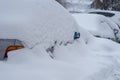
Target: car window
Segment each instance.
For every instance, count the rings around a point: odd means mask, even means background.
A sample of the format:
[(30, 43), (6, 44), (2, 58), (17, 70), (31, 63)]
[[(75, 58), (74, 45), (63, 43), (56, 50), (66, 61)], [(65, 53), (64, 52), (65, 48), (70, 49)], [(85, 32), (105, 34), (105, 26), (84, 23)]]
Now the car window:
[(107, 17), (111, 17), (115, 15), (114, 13), (104, 12), (90, 12), (88, 13), (95, 14), (99, 14)]

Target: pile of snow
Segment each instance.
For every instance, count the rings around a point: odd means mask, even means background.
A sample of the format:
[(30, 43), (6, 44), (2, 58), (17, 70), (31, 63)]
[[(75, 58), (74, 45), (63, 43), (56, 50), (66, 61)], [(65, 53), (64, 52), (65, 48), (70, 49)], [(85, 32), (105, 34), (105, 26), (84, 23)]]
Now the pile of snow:
[[(34, 49), (34, 50), (28, 50), (26, 49), (19, 51), (12, 52), (12, 53), (8, 59), (8, 61), (4, 63), (0, 62), (1, 68), (1, 72), (0, 74), (2, 74), (1, 79), (3, 80), (12, 79), (14, 80), (19, 79), (17, 80), (25, 79), (34, 80), (32, 79), (40, 80), (38, 79), (47, 80), (51, 80), (55, 79), (60, 80), (91, 80), (95, 79), (95, 80), (99, 79), (102, 80), (106, 78), (107, 79), (111, 78), (115, 79), (116, 77), (111, 75), (117, 74), (118, 75), (120, 74), (117, 72), (116, 71), (120, 65), (119, 64), (120, 57), (119, 52), (120, 45), (109, 40), (105, 39), (98, 38), (98, 39), (91, 36), (86, 45), (82, 40), (82, 39), (75, 41), (71, 44), (66, 45), (68, 46), (63, 45), (59, 46), (60, 45), (56, 45), (55, 51), (54, 54), (54, 59), (52, 60), (51, 58), (43, 57), (44, 56), (42, 55), (47, 56), (45, 51), (42, 48), (38, 56), (37, 54), (36, 56), (35, 50), (38, 53), (38, 50), (36, 46)], [(40, 53), (44, 53), (43, 54), (40, 54)], [(40, 48), (40, 46), (37, 47)]]
[(101, 15), (93, 14), (87, 14), (81, 13), (83, 14), (72, 14), (72, 15), (80, 26), (91, 33), (96, 36), (100, 36), (101, 37), (115, 39), (114, 29), (119, 30), (119, 29), (116, 24), (112, 22), (112, 21)]
[(5, 0), (0, 0), (0, 21), (0, 35), (1, 33), (0, 38), (5, 39), (18, 39), (24, 42), (30, 48), (34, 47), (36, 44), (40, 44), (43, 43), (47, 44), (47, 46), (54, 43), (55, 41), (62, 42), (72, 41), (73, 39), (74, 32), (77, 31), (77, 26), (78, 26), (69, 13), (61, 6), (56, 2), (53, 0), (16, 0), (11, 0), (3, 1)]

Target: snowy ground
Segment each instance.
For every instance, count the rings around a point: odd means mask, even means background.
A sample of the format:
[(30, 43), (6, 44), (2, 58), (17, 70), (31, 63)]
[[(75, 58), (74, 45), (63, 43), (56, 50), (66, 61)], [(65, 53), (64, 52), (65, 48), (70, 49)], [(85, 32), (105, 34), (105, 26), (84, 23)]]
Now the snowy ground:
[[(74, 20), (66, 10), (54, 1), (53, 0), (47, 1), (49, 0), (40, 0), (40, 2), (37, 0), (33, 4), (34, 0), (25, 0), (26, 2), (24, 2), (24, 3), (24, 7), (26, 3), (30, 5), (28, 5), (24, 8), (29, 8), (29, 7), (32, 2), (32, 6), (34, 11), (34, 12), (31, 13), (31, 8), (29, 12), (31, 14), (27, 16), (25, 20), (29, 21), (28, 22), (23, 24), (19, 26), (19, 25), (22, 21), (21, 22), (17, 24), (13, 24), (16, 19), (16, 17), (14, 18), (15, 20), (11, 21), (4, 18), (4, 22), (0, 22), (0, 24), (4, 26), (5, 27), (0, 27), (0, 38), (17, 38), (25, 42), (27, 46), (25, 46), (26, 48), (20, 50), (14, 51), (9, 53), (9, 58), (5, 61), (0, 61), (0, 79), (3, 80), (116, 80), (120, 79), (120, 71), (119, 67), (120, 57), (119, 53), (120, 51), (120, 46), (119, 44), (107, 39), (97, 38), (93, 37), (90, 33), (78, 26)], [(46, 51), (46, 47), (53, 45), (54, 41), (56, 41), (64, 43), (60, 45), (58, 42), (55, 46), (55, 49), (52, 55), (53, 55), (53, 60)], [(73, 40), (73, 37), (74, 31), (78, 31), (82, 34), (79, 40)], [(6, 20), (11, 23), (7, 25), (3, 24), (7, 21)], [(70, 42), (69, 44), (65, 45), (63, 44), (66, 42)], [(28, 20), (33, 20), (34, 23), (32, 23)], [(40, 14), (35, 15), (36, 11)], [(51, 13), (52, 17), (48, 18)], [(1, 5), (7, 1), (3, 1)], [(14, 7), (12, 4), (12, 9), (17, 7)], [(14, 2), (16, 0), (10, 0)], [(7, 6), (8, 4), (11, 6), (8, 1)], [(59, 17), (58, 14), (62, 14)], [(14, 31), (10, 30), (14, 28)], [(21, 0), (20, 2), (23, 4), (21, 1), (25, 1)], [(8, 9), (5, 8), (7, 12)], [(49, 24), (44, 24), (47, 22)], [(40, 11), (39, 13), (39, 9), (40, 7)], [(27, 12), (27, 11), (25, 13), (29, 14)], [(17, 16), (17, 20), (19, 19)], [(59, 12), (55, 11), (58, 10)], [(48, 4), (47, 6), (45, 5)], [(6, 7), (9, 8), (11, 7)], [(50, 12), (49, 14), (47, 13)], [(11, 16), (10, 14), (9, 17)], [(23, 36), (20, 35), (22, 34)], [(46, 39), (45, 41), (43, 40)]]
[(120, 45), (112, 41), (105, 39), (96, 38), (92, 37), (88, 42), (87, 44), (82, 41), (82, 39), (77, 41), (74, 41), (73, 44), (68, 44), (67, 46), (61, 45), (63, 46), (56, 46), (54, 54), (54, 59), (51, 59), (44, 49), (41, 48), (41, 46), (37, 46), (33, 49), (32, 50), (26, 49), (16, 51), (11, 53), (7, 61), (1, 61), (0, 64), (0, 72), (2, 80), (6, 80), (10, 79), (15, 80), (27, 80), (25, 79), (34, 80), (41, 80), (39, 79), (46, 80), (90, 80), (115, 80), (120, 77), (119, 68), (120, 65), (119, 64), (120, 59), (119, 58), (119, 51)]

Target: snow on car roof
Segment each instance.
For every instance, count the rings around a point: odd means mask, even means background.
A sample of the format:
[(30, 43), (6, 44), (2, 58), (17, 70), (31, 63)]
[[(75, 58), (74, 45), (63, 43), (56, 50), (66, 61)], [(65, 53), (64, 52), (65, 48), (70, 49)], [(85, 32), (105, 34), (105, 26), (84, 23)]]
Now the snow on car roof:
[[(56, 2), (52, 0), (48, 1), (49, 0), (35, 0), (37, 1), (31, 0), (11, 0), (3, 1), (5, 0), (0, 0), (0, 18), (1, 16), (0, 21), (0, 38), (5, 39), (18, 39), (26, 43), (28, 45), (26, 46), (32, 47), (36, 45), (36, 44), (45, 43), (50, 43), (52, 44), (55, 40), (62, 41), (69, 41), (73, 39), (74, 32), (77, 30), (76, 26), (79, 26), (76, 23), (66, 10)], [(48, 3), (49, 3), (47, 6), (45, 5)]]

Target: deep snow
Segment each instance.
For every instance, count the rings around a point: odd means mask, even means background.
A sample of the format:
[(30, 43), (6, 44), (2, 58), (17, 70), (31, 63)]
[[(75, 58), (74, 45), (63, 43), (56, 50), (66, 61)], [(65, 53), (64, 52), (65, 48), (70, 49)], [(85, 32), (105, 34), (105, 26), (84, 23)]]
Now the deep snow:
[[(120, 76), (113, 76), (114, 74), (119, 75), (119, 72), (118, 73), (117, 70), (119, 71), (119, 63), (120, 59), (119, 60), (120, 45), (112, 41), (106, 39), (102, 39), (93, 37), (90, 33), (83, 29), (81, 27), (77, 28), (78, 26), (74, 20), (66, 10), (60, 5), (54, 1), (52, 0), (22, 0), (18, 1), (18, 2), (14, 0), (9, 1), (7, 2), (5, 1), (0, 1), (1, 3), (0, 4), (4, 6), (7, 5), (11, 5), (7, 8), (10, 8), (13, 4), (9, 4), (8, 2), (14, 3), (19, 3), (19, 6), (21, 6), (20, 3), (23, 4), (23, 1), (25, 1), (22, 9), (23, 9), (27, 15), (26, 14), (24, 18), (23, 21), (21, 16), (20, 19), (15, 16), (13, 16), (15, 20), (8, 20), (8, 18), (1, 18), (1, 20), (0, 25), (4, 25), (4, 26), (0, 27), (0, 38), (17, 38), (26, 43), (29, 47), (26, 46), (26, 48), (19, 50), (10, 52), (8, 56), (10, 57), (5, 61), (0, 61), (0, 79), (5, 80), (94, 80), (104, 80), (111, 79), (113, 80)], [(70, 43), (66, 45), (62, 44), (61, 45), (57, 44), (55, 46), (55, 50), (53, 54), (55, 59), (51, 59), (49, 55), (46, 51), (46, 45), (53, 45), (54, 40), (66, 41), (70, 41)], [(80, 39), (78, 40), (73, 40), (73, 34), (75, 30), (80, 31), (81, 35)], [(27, 8), (31, 7), (34, 12), (33, 13), (30, 9), (30, 14), (28, 14), (27, 9), (24, 10), (23, 8)], [(10, 23), (5, 25), (5, 23), (4, 22), (9, 22)], [(38, 13), (38, 14), (36, 14), (36, 10)], [(16, 21), (16, 17), (17, 19), (19, 21)], [(6, 13), (7, 16), (9, 13)], [(15, 21), (17, 22), (19, 23), (15, 23)], [(21, 24), (21, 26), (19, 25), (17, 24)], [(39, 8), (40, 12), (38, 10)], [(39, 13), (40, 16), (38, 16)], [(38, 4), (33, 4), (36, 3)], [(33, 16), (28, 16), (31, 15)], [(31, 47), (33, 48), (28, 48)]]
[[(96, 80), (100, 80), (112, 78), (113, 80), (117, 77), (111, 75), (119, 75), (119, 72), (116, 73), (116, 71), (119, 71), (119, 51), (120, 45), (112, 41), (105, 39), (103, 39), (91, 37), (88, 41), (88, 44), (84, 43), (82, 39), (75, 41), (71, 44), (66, 45), (68, 46), (60, 45), (62, 46), (57, 45), (55, 49), (54, 55), (54, 59), (51, 59), (44, 49), (43, 49), (38, 46), (31, 50), (25, 49), (16, 51), (9, 53), (9, 57), (8, 60), (0, 63), (1, 65), (1, 74), (4, 76), (1, 76), (2, 80), (6, 80), (11, 79), (16, 80), (14, 79), (20, 80), (22, 79), (23, 80), (27, 79), (32, 80), (34, 79), (39, 80), (39, 79), (46, 80), (70, 80), (91, 80), (95, 79)], [(41, 49), (39, 50), (39, 49), (36, 48), (40, 48)], [(41, 50), (41, 52), (38, 52), (40, 51)]]
[(31, 48), (38, 44), (45, 43), (46, 45), (46, 47), (53, 45), (55, 41), (56, 41), (60, 43), (61, 41), (64, 42), (72, 41), (73, 39), (74, 32), (77, 31), (77, 27), (78, 25), (76, 23), (67, 11), (55, 1), (53, 0), (19, 0), (14, 0), (8, 1), (10, 0), (4, 1), (5, 0), (0, 0), (0, 12), (1, 10), (0, 17), (0, 26), (3, 26), (1, 27), (0, 28), (0, 38), (2, 38), (7, 39), (5, 38), (14, 39), (18, 39), (22, 41), (26, 44), (27, 47)]
[(90, 9), (91, 7), (91, 3), (92, 5), (93, 0), (61, 0), (63, 4), (61, 5), (65, 6), (65, 8), (69, 11), (73, 13), (78, 12), (82, 12)]

